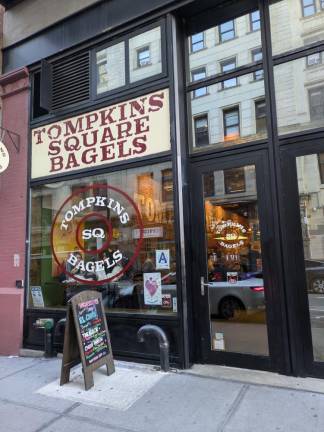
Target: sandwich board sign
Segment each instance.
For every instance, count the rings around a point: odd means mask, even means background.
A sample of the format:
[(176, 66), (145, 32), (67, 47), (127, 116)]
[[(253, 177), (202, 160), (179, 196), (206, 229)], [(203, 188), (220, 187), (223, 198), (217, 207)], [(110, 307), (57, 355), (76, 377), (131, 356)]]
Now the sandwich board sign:
[(85, 389), (88, 390), (94, 385), (93, 376), (93, 371), (106, 364), (107, 371), (107, 375), (111, 375), (115, 370), (109, 334), (103, 306), (101, 293), (88, 290), (80, 293), (72, 297), (68, 303), (64, 341), (60, 385), (68, 383), (70, 376), (70, 370), (81, 362), (82, 364), (85, 385)]

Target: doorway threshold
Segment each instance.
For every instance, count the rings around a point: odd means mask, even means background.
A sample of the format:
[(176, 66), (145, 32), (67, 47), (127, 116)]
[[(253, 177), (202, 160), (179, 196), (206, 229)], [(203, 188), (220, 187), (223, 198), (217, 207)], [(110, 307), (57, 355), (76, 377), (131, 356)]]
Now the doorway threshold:
[(218, 365), (194, 364), (191, 369), (188, 369), (178, 372), (182, 373), (207, 378), (211, 378), (236, 382), (242, 382), (248, 384), (259, 385), (269, 387), (278, 387), (286, 389), (290, 389), (320, 393), (324, 394), (324, 379), (320, 379), (308, 377), (307, 378), (295, 377), (283, 375), (273, 372), (238, 368)]

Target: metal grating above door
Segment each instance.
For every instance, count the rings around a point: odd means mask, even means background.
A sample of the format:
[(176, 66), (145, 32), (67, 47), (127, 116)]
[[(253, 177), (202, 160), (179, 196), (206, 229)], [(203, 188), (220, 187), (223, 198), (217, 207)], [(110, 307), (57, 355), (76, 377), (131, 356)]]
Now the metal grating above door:
[(90, 52), (85, 52), (80, 54), (53, 64), (52, 75), (52, 110), (56, 110), (76, 103), (88, 100), (90, 97)]

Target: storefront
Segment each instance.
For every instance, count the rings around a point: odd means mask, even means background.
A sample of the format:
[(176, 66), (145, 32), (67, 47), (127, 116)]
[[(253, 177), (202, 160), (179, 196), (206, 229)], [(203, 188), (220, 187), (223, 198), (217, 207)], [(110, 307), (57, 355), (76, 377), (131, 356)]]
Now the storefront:
[[(187, 367), (196, 362), (209, 363), (276, 371), (284, 374), (324, 376), (324, 231), (323, 196), (324, 172), (324, 3), (319, 0), (238, 1), (222, 2), (203, 1), (154, 2), (155, 7), (142, 4), (147, 13), (130, 9), (123, 15), (121, 11), (100, 21), (99, 16), (111, 12), (109, 2), (100, 3), (3, 52), (6, 71), (27, 65), (31, 84), (29, 134), (26, 277), (24, 324), (24, 344), (25, 348), (42, 349), (42, 334), (32, 326), (38, 317), (52, 317), (56, 324), (65, 314), (67, 301), (83, 288), (101, 291), (116, 357), (146, 362), (158, 362), (158, 344), (153, 337), (138, 343), (137, 331), (144, 323), (156, 324), (165, 331), (170, 342), (170, 361), (174, 366)], [(33, 47), (43, 43), (45, 55), (38, 55)], [(56, 334), (56, 348), (62, 347), (62, 334)], [(19, 55), (32, 58), (26, 63)]]

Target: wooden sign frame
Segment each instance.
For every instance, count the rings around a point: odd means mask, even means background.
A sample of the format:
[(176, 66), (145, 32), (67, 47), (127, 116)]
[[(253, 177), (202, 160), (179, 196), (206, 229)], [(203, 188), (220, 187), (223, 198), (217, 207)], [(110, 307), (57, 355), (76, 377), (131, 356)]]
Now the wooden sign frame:
[[(85, 389), (88, 390), (94, 385), (93, 375), (93, 371), (106, 364), (107, 371), (107, 375), (111, 375), (115, 370), (109, 333), (102, 301), (102, 296), (99, 292), (87, 290), (89, 291), (84, 291), (74, 296), (69, 300), (66, 321), (64, 340), (63, 354), (61, 372), (60, 385), (68, 383), (70, 379), (70, 372), (72, 368), (82, 362), (83, 376), (84, 374)], [(98, 307), (101, 309), (102, 319), (105, 329), (105, 333), (107, 340), (107, 354), (106, 354), (91, 364), (87, 364), (87, 361), (84, 349), (79, 319), (78, 306), (79, 305), (85, 302), (96, 300), (97, 298), (99, 302)]]

